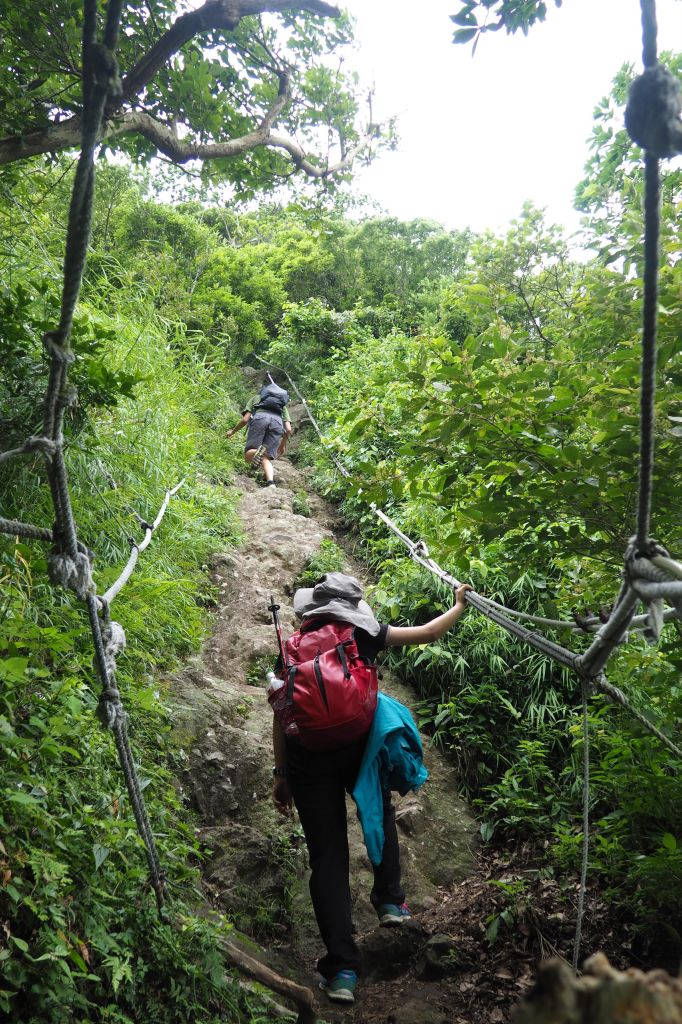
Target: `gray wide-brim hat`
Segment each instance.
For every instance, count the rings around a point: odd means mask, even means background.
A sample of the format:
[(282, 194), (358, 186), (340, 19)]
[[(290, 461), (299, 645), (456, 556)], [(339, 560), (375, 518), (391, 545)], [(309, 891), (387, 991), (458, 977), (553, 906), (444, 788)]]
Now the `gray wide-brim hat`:
[(355, 577), (338, 572), (329, 572), (312, 588), (300, 588), (294, 593), (293, 606), (295, 615), (302, 620), (323, 616), (350, 623), (364, 630), (372, 636), (378, 635), (381, 627), (368, 604), (362, 598), (362, 587)]

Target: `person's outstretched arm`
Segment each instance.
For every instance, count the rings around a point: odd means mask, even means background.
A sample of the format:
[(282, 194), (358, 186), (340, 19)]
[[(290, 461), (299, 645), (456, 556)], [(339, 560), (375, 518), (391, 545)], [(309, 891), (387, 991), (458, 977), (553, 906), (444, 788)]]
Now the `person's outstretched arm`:
[(251, 417), (251, 413), (247, 411), (243, 415), (239, 422), (232, 428), (227, 431), (226, 434), (227, 437), (232, 437), (236, 432), (240, 430), (247, 425)]
[(430, 643), (440, 638), (453, 626), (466, 610), (465, 592), (474, 588), (467, 584), (463, 584), (456, 590), (456, 604), (447, 611), (429, 622), (419, 626), (396, 627), (390, 626), (387, 634), (386, 643), (387, 647), (425, 644)]

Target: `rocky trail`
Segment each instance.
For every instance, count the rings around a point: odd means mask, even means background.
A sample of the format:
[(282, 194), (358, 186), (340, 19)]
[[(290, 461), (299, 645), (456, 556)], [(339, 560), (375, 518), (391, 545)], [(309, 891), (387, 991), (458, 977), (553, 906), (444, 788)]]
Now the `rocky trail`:
[[(512, 1020), (514, 1006), (531, 985), (537, 961), (546, 956), (570, 957), (577, 884), (548, 877), (524, 850), (504, 859), (480, 855), (477, 825), (458, 793), (453, 765), (424, 738), (425, 761), (431, 777), (419, 793), (396, 799), (404, 881), (414, 918), (399, 929), (380, 929), (369, 900), (372, 876), (351, 798), (347, 798), (354, 919), (365, 969), (352, 1008), (334, 1007), (318, 989), (315, 963), (322, 949), (310, 903), (305, 846), (297, 819), (278, 816), (271, 803), (272, 714), (265, 695), (265, 673), (276, 655), (276, 638), (269, 609), (271, 594), (279, 604), (284, 636), (295, 629), (291, 602), (297, 578), (325, 540), (335, 540), (347, 554), (344, 569), (369, 584), (367, 570), (355, 560), (347, 529), (330, 506), (307, 489), (304, 473), (287, 458), (276, 462), (277, 488), (263, 488), (258, 477), (246, 472), (234, 481), (241, 492), (242, 545), (213, 560), (213, 579), (219, 595), (213, 632), (201, 653), (168, 681), (180, 751), (179, 778), (187, 801), (197, 813), (204, 853), (203, 876), (207, 904), (224, 912), (234, 921), (239, 947), (280, 974), (317, 992), (319, 1021), (346, 1021), (350, 1024), (493, 1024)], [(609, 915), (596, 890), (589, 891), (583, 951), (607, 948), (617, 962), (622, 935), (608, 942)], [(383, 668), (382, 689), (410, 706), (415, 695)], [(584, 1018), (575, 1009), (517, 1020), (584, 1022), (600, 1019), (589, 1010)], [(276, 1000), (272, 1002), (272, 1019), (296, 1017)], [(571, 982), (553, 979), (563, 993), (573, 993)], [(498, 939), (491, 943), (489, 928), (495, 920)], [(302, 492), (308, 514), (300, 514)]]

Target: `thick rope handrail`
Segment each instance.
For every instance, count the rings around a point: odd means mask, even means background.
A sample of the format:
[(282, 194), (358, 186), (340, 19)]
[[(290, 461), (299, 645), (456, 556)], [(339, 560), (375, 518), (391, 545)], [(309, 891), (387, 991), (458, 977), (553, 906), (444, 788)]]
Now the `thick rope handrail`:
[[(577, 654), (537, 633), (525, 628), (516, 618), (555, 628), (570, 628), (577, 633), (576, 624), (563, 620), (547, 620), (537, 616), (527, 617), (527, 613), (519, 613), (471, 591), (466, 592), (466, 601), (505, 630), (535, 649), (576, 672), (580, 678), (590, 680), (594, 686), (596, 679), (603, 676), (603, 669), (611, 653), (626, 637), (629, 629), (647, 626), (651, 615), (634, 616), (640, 597), (633, 589), (624, 583), (611, 615), (605, 624), (596, 619), (588, 620), (588, 626), (597, 628), (597, 637), (585, 653)], [(455, 590), (461, 582), (444, 570), (429, 556), (423, 541), (414, 541), (404, 533), (387, 514), (371, 503), (372, 510), (407, 547), (411, 558)], [(352, 479), (351, 475), (330, 450), (319, 426), (297, 386), (285, 369), (258, 356), (259, 361), (283, 373), (306, 410), (312, 425), (321, 440), (326, 453), (345, 478)], [(647, 730), (670, 746), (670, 741), (629, 704), (623, 704)], [(682, 617), (682, 610), (676, 606), (662, 613), (661, 624)], [(664, 555), (651, 555), (664, 561), (657, 568), (660, 573), (671, 572)], [(655, 582), (655, 592), (659, 597), (665, 589), (671, 589), (666, 582)], [(670, 560), (676, 573), (682, 570), (679, 563)], [(638, 589), (646, 585), (640, 582)], [(674, 588), (677, 596), (677, 583)]]
[(0, 533), (8, 535), (49, 542), (53, 544), (54, 538), (53, 530), (28, 524), (15, 520), (0, 517)]
[[(576, 669), (577, 656), (569, 650), (539, 634), (530, 631), (520, 623), (511, 619), (502, 611), (474, 591), (466, 591), (465, 600), (484, 615), (504, 628), (505, 630), (556, 661), (570, 668)], [(462, 583), (441, 567), (429, 556), (426, 547), (422, 541), (414, 542), (400, 529), (386, 513), (372, 503), (371, 508), (375, 514), (405, 545), (409, 549), (410, 557), (444, 582), (452, 589), (457, 589)]]
[(158, 515), (152, 525), (144, 523), (145, 536), (139, 545), (131, 540), (131, 552), (127, 563), (117, 580), (111, 585), (99, 599), (102, 605), (110, 605), (126, 583), (130, 578), (137, 562), (139, 556), (148, 546), (151, 541), (154, 532), (162, 520), (171, 499), (185, 482), (184, 478), (173, 488), (167, 491)]
[[(583, 626), (574, 621), (554, 619), (515, 610), (478, 594), (478, 599), (482, 604), (477, 606), (481, 611), (483, 602), (491, 609), (495, 609), (510, 618), (557, 630), (568, 630), (575, 634), (596, 632), (603, 626), (602, 620), (596, 617), (587, 617)], [(260, 357), (255, 356), (261, 363), (271, 367), (284, 375), (305, 409), (310, 422), (320, 439), (328, 457), (334, 464), (344, 478), (352, 479), (351, 475), (331, 450), (308, 404), (290, 375), (284, 368)], [(414, 543), (391, 521), (391, 530), (410, 548)], [(645, 626), (649, 615), (633, 616), (630, 626), (635, 629)], [(663, 612), (663, 622), (666, 623), (682, 616), (673, 608)], [(526, 631), (526, 634), (514, 633), (522, 639), (536, 635)]]

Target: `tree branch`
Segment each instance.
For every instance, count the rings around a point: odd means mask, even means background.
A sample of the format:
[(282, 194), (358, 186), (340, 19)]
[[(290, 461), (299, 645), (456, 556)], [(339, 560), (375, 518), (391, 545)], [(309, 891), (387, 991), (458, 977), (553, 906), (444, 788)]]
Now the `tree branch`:
[(208, 0), (203, 6), (180, 16), (171, 27), (125, 77), (122, 82), (123, 100), (130, 100), (140, 92), (174, 53), (195, 36), (214, 29), (234, 30), (242, 18), (263, 13), (276, 13), (294, 8), (325, 17), (339, 17), (339, 9), (319, 0), (264, 0)]
[(266, 144), (275, 148), (281, 148), (287, 152), (296, 166), (310, 177), (323, 178), (336, 174), (350, 167), (355, 157), (377, 137), (378, 131), (378, 126), (370, 124), (365, 133), (356, 145), (346, 152), (342, 159), (335, 164), (322, 167), (311, 163), (298, 143), (293, 139), (270, 132)]
[[(286, 10), (306, 12), (324, 17), (339, 17), (339, 8), (320, 0), (221, 0), (208, 0), (203, 6), (180, 16), (122, 80), (122, 93), (106, 111), (108, 130), (104, 137), (117, 135), (136, 129), (119, 127), (132, 116), (127, 114), (115, 121), (111, 120), (124, 102), (132, 102), (171, 56), (196, 35), (215, 29), (233, 30), (242, 18), (263, 13), (278, 13)], [(0, 165), (48, 152), (56, 152), (78, 146), (80, 142), (81, 120), (79, 114), (33, 132), (0, 140)], [(185, 155), (184, 160), (201, 155), (197, 153)], [(259, 139), (246, 149), (263, 143)], [(215, 154), (229, 156), (234, 154), (228, 152)], [(237, 152), (245, 151), (243, 146)]]
[(376, 136), (377, 126), (371, 126), (355, 146), (347, 152), (343, 158), (333, 165), (319, 166), (311, 162), (300, 145), (289, 137), (271, 132), (270, 125), (283, 105), (287, 102), (287, 97), (280, 93), (257, 129), (237, 138), (216, 143), (203, 143), (179, 139), (170, 127), (160, 122), (144, 111), (129, 112), (106, 124), (103, 138), (111, 138), (121, 134), (136, 133), (141, 134), (174, 163), (183, 164), (192, 159), (222, 159), (244, 154), (260, 146), (282, 149), (288, 153), (296, 167), (311, 177), (322, 179), (338, 173), (349, 167), (355, 158)]
[(220, 946), (230, 961), (236, 965), (239, 970), (282, 996), (289, 998), (296, 1004), (298, 1011), (297, 1024), (316, 1024), (318, 1019), (314, 995), (310, 989), (284, 978), (262, 963), (244, 952), (230, 942), (221, 941)]

